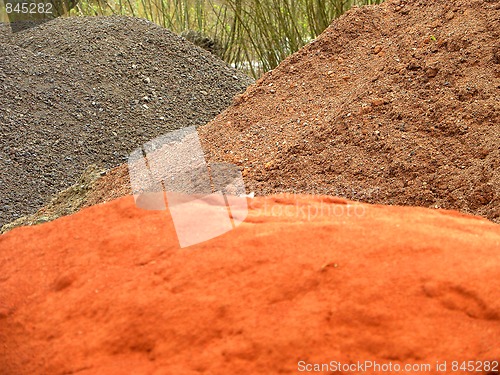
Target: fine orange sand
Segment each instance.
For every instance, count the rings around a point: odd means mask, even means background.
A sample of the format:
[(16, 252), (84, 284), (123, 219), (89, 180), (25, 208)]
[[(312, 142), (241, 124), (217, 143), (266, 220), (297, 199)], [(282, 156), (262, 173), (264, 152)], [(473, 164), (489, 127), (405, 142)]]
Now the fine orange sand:
[[(431, 373), (452, 373), (450, 361), (500, 361), (500, 277), (500, 226), (484, 219), (453, 212), (421, 208), (366, 205), (329, 197), (275, 196), (250, 200), (250, 213), (243, 225), (220, 237), (180, 250), (168, 211), (146, 211), (136, 208), (130, 195), (39, 226), (19, 228), (0, 236), (0, 370), (1, 375), (64, 374), (92, 375), (299, 374), (299, 364), (346, 363), (371, 360), (383, 364), (432, 364)], [(449, 364), (446, 372), (435, 371), (436, 362)]]

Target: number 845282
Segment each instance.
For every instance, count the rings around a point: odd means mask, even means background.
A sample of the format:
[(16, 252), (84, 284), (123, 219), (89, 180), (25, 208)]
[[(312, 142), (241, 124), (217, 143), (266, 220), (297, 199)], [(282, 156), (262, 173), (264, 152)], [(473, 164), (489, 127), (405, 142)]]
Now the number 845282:
[(52, 14), (52, 10), (53, 4), (49, 3), (18, 3), (14, 4), (10, 3), (6, 3), (5, 6), (6, 11), (9, 15), (10, 13), (27, 14)]

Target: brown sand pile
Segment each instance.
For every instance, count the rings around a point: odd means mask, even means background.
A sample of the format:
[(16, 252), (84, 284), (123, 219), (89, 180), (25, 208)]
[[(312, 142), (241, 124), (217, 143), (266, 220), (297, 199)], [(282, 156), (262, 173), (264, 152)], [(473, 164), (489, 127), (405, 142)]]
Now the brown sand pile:
[[(495, 371), (484, 370), (486, 361), (500, 361), (500, 332), (499, 267), (500, 227), (484, 219), (448, 211), (355, 204), (337, 198), (292, 196), (254, 198), (246, 222), (226, 235), (180, 250), (169, 212), (137, 210), (131, 197), (87, 209), (74, 215), (34, 227), (18, 228), (0, 237), (0, 367), (2, 375), (63, 374), (94, 375), (234, 374), (249, 375), (298, 374), (307, 365), (335, 362), (348, 363), (375, 361), (382, 366), (431, 365), (431, 371), (413, 371), (425, 374), (448, 374), (467, 373), (452, 370), (452, 361), (472, 361), (476, 374), (498, 374), (498, 364)], [(341, 372), (370, 374), (391, 373), (370, 369)], [(433, 367), (447, 362), (446, 371)]]
[(143, 143), (159, 135), (181, 127), (204, 124), (228, 106), (235, 95), (243, 91), (252, 80), (231, 68), (219, 59), (172, 33), (145, 20), (123, 17), (60, 18), (37, 27), (14, 34), (7, 33), (3, 27), (0, 33), (0, 109), (0, 121), (2, 140), (0, 155), (0, 225), (26, 214), (33, 213), (56, 193), (75, 183), (86, 167), (95, 163), (104, 168), (110, 168), (123, 163), (130, 152)]
[(329, 194), (367, 202), (388, 204), (451, 208), (478, 215), (500, 222), (500, 1), (475, 0), (401, 1), (397, 0), (350, 11), (333, 23), (322, 35), (257, 82), (226, 111), (199, 131), (211, 158), (238, 164), (243, 168), (248, 190), (261, 194), (289, 191)]

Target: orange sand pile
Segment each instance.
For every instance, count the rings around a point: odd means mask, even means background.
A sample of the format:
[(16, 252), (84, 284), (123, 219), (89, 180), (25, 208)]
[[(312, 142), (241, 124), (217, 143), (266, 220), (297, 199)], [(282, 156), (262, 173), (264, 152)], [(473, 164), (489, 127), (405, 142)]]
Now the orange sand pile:
[(336, 361), (347, 364), (370, 360), (387, 365), (448, 363), (448, 370), (441, 373), (452, 373), (451, 361), (500, 360), (500, 300), (497, 295), (500, 288), (500, 227), (484, 219), (447, 211), (418, 208), (363, 205), (330, 197), (274, 196), (252, 200), (248, 218), (240, 227), (220, 237), (185, 249), (179, 249), (169, 212), (138, 210), (129, 196), (42, 225), (15, 229), (0, 237), (0, 365), (2, 375), (63, 374), (94, 375), (297, 374), (302, 366)]

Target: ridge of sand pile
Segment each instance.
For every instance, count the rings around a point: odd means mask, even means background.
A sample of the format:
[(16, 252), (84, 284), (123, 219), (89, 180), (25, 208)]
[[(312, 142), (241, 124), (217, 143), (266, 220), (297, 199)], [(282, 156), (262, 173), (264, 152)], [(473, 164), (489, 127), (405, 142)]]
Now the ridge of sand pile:
[(198, 130), (211, 159), (235, 163), (242, 167), (248, 190), (261, 194), (289, 191), (328, 194), (373, 203), (450, 208), (483, 216), (500, 223), (500, 3), (496, 1), (398, 1), (352, 10), (336, 21), (315, 40), (262, 78), (214, 121)]
[(282, 196), (250, 200), (249, 216), (240, 227), (218, 238), (185, 249), (179, 250), (171, 218), (166, 211), (137, 210), (131, 196), (38, 226), (18, 228), (0, 237), (0, 367), (3, 375), (20, 375), (37, 373), (94, 375), (133, 374), (296, 374), (298, 361), (310, 363), (337, 361), (344, 363), (369, 360), (387, 364), (422, 364), (448, 361), (448, 374), (452, 361), (500, 360), (498, 341), (500, 330), (499, 270), (500, 227), (487, 220), (454, 212), (407, 207), (371, 206), (328, 197)]
[(75, 17), (58, 19), (16, 34), (1, 33), (0, 38), (0, 84), (4, 92), (0, 97), (0, 120), (3, 146), (0, 152), (0, 225), (26, 214), (33, 213), (56, 193), (74, 184), (86, 167), (94, 163), (108, 169), (123, 163), (130, 152), (143, 143), (159, 135), (181, 127), (204, 124), (228, 106), (233, 96), (243, 91), (253, 80), (228, 66), (222, 61), (178, 36), (145, 20), (123, 17)]

